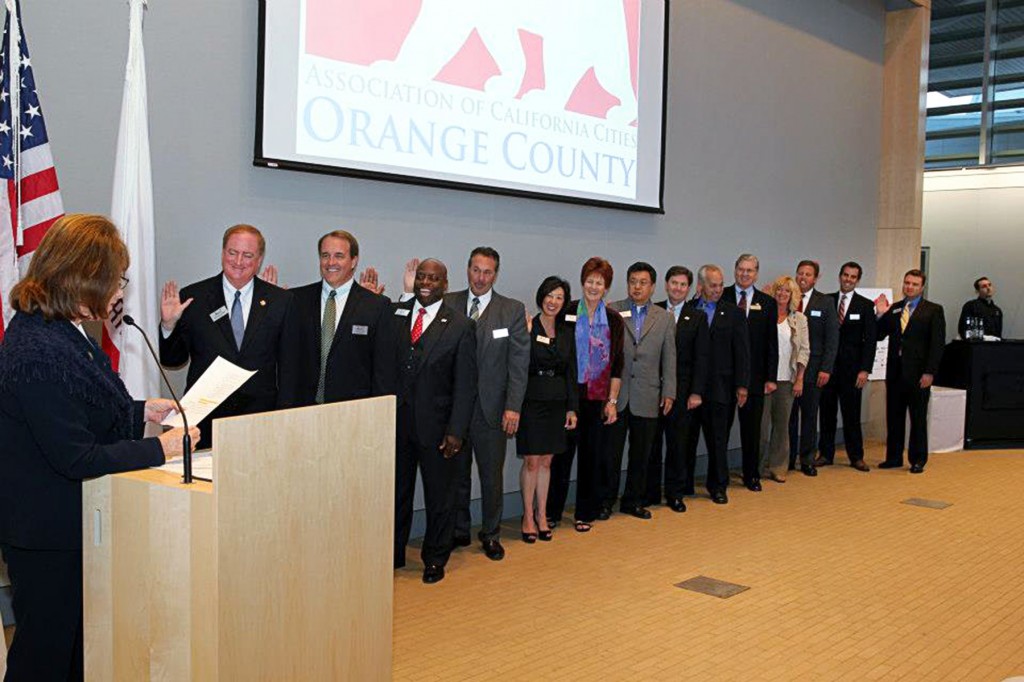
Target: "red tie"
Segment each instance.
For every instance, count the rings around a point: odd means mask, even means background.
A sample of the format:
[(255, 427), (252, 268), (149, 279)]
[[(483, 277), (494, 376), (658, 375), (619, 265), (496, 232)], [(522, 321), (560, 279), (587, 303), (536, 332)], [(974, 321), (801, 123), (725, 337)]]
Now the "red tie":
[(739, 304), (740, 310), (746, 314), (748, 310), (747, 293), (744, 289), (741, 293)]
[(841, 296), (840, 304), (838, 312), (839, 324), (842, 325), (845, 319), (846, 309), (846, 296), (845, 294)]
[(804, 299), (802, 294), (801, 296), (798, 304), (798, 308), (797, 310), (802, 313), (804, 308)]
[(411, 331), (411, 343), (416, 344), (422, 335), (423, 330), (424, 319), (426, 312), (425, 308), (420, 308), (417, 316)]

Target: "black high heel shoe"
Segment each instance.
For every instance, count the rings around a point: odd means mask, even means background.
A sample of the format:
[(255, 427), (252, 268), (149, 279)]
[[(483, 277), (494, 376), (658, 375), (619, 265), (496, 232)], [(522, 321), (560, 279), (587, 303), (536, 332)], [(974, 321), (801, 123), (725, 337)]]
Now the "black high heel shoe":
[(542, 541), (547, 542), (551, 541), (553, 537), (553, 533), (550, 529), (546, 531), (540, 530), (538, 533), (537, 538)]
[[(525, 543), (529, 544), (533, 544), (537, 541), (538, 537), (538, 533), (533, 533), (521, 532), (522, 540)], [(524, 521), (525, 519), (525, 515), (522, 519)]]

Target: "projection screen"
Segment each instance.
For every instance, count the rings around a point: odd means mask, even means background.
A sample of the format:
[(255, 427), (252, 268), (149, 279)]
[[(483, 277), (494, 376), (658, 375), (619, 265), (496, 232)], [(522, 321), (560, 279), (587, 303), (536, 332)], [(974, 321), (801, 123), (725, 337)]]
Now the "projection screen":
[(261, 4), (258, 100), (254, 163), (259, 166), (356, 176), (658, 212), (662, 210), (667, 11), (667, 0), (263, 0)]

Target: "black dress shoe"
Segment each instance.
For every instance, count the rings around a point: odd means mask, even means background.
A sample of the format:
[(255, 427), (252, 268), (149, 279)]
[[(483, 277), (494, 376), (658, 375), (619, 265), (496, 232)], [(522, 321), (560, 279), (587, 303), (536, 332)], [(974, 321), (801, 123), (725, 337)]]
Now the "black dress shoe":
[(850, 464), (851, 467), (859, 471), (864, 472), (869, 472), (870, 468), (861, 458), (860, 460), (852, 461)]
[(913, 464), (910, 468), (910, 474), (918, 474), (923, 473), (924, 469), (924, 464)]
[(558, 527), (560, 521), (560, 517), (557, 518), (553, 517), (547, 517), (547, 523), (551, 529)]
[(424, 570), (422, 578), (422, 581), (427, 584), (431, 584), (439, 582), (445, 578), (445, 570), (443, 566), (435, 565), (427, 565)]
[(727, 495), (725, 491), (717, 491), (711, 494), (712, 502), (716, 504), (728, 504), (728, 499)]
[(468, 536), (455, 536), (453, 540), (453, 545), (456, 547), (467, 547), (471, 545), (471, 538)]
[(650, 511), (643, 507), (626, 507), (619, 510), (623, 513), (641, 519), (651, 519), (652, 515)]
[(879, 469), (893, 469), (902, 468), (903, 465), (902, 462), (892, 462), (887, 460), (882, 462), (877, 465)]
[(754, 480), (749, 482), (745, 483), (745, 487), (750, 491), (754, 492), (758, 492), (762, 491), (762, 487), (759, 480)]
[(814, 459), (813, 464), (817, 467), (821, 467), (833, 465), (833, 459), (826, 459), (820, 456), (819, 456)]
[(682, 513), (686, 511), (686, 507), (685, 502), (681, 499), (667, 499), (667, 505), (673, 512)]
[(484, 552), (488, 559), (495, 561), (499, 561), (503, 559), (505, 555), (505, 551), (499, 540), (495, 539), (493, 540), (484, 540), (482, 544)]
[(801, 465), (801, 472), (805, 475), (811, 477), (817, 476), (817, 472), (816, 468), (812, 465)]
[(599, 520), (604, 521), (609, 519), (613, 512), (612, 508), (609, 506), (602, 506), (599, 511), (597, 518)]

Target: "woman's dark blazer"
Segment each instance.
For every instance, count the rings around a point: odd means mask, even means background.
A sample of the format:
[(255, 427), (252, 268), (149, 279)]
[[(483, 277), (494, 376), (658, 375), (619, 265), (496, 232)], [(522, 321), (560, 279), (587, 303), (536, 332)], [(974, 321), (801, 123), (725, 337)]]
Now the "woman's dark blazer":
[[(64, 384), (47, 379), (34, 381), (7, 381), (0, 388), (0, 542), (24, 549), (79, 550), (82, 545), (81, 479), (164, 464), (164, 457), (159, 439), (121, 440), (116, 435), (119, 416), (111, 404), (89, 401), (71, 394)], [(78, 362), (99, 363), (105, 372), (112, 372), (106, 355), (83, 335), (76, 332), (78, 339), (72, 343), (74, 357), (66, 358), (69, 365)], [(144, 402), (136, 401), (133, 406), (132, 423), (134, 438), (142, 437)], [(67, 321), (49, 324), (72, 324)]]

